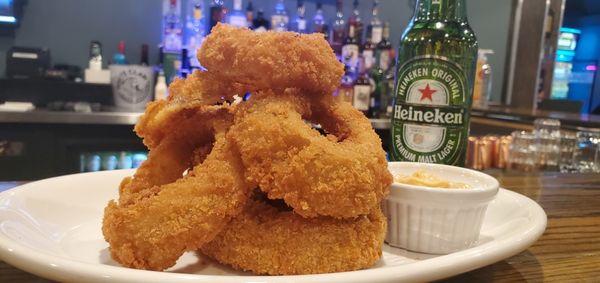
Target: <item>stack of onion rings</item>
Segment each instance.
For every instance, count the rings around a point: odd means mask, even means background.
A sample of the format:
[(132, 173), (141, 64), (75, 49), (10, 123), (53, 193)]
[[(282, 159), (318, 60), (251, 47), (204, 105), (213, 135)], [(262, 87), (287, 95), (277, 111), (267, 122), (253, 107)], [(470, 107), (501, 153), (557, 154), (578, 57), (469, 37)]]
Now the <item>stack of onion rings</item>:
[[(135, 129), (150, 150), (149, 157), (132, 177), (122, 181), (118, 203), (112, 200), (104, 211), (103, 232), (110, 245), (111, 256), (124, 266), (161, 271), (171, 266), (183, 252), (196, 249), (223, 263), (260, 274), (301, 274), (346, 271), (370, 267), (380, 258), (386, 224), (378, 204), (387, 195), (392, 180), (378, 136), (374, 132), (367, 118), (349, 104), (335, 101), (330, 93), (339, 84), (343, 68), (322, 36), (269, 32), (261, 34), (217, 24), (199, 52), (199, 58), (208, 71), (196, 72), (184, 80), (176, 80), (170, 87), (169, 100), (150, 103)], [(251, 195), (262, 195), (267, 198), (282, 200), (289, 209), (280, 210), (263, 200), (252, 200)], [(249, 101), (233, 105), (212, 106), (249, 92), (254, 93)], [(322, 135), (306, 122), (321, 124), (327, 135)]]
[[(387, 163), (379, 138), (372, 129), (369, 121), (348, 103), (336, 103), (331, 96), (315, 99), (300, 95), (297, 91), (289, 90), (282, 94), (259, 93), (246, 103), (240, 106), (235, 117), (235, 123), (227, 136), (238, 146), (246, 171), (246, 176), (255, 183), (272, 199), (282, 199), (299, 214), (304, 217), (315, 217), (319, 215), (345, 218), (368, 214), (373, 207), (379, 204), (388, 191), (392, 179), (386, 169)], [(323, 136), (304, 121), (319, 122), (330, 135)]]

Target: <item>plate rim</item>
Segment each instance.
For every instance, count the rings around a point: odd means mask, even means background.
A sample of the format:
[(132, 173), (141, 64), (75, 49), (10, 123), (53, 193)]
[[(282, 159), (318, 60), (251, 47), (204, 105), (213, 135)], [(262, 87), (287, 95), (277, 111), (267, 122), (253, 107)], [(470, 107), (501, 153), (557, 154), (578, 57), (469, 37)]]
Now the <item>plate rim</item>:
[[(320, 282), (326, 281), (333, 276), (337, 276), (336, 280), (344, 282), (363, 282), (367, 277), (370, 282), (398, 282), (398, 280), (409, 280), (430, 281), (449, 277), (473, 270), (493, 263), (517, 254), (531, 246), (545, 231), (547, 223), (547, 215), (537, 202), (521, 194), (502, 188), (498, 191), (498, 196), (506, 194), (525, 202), (531, 225), (519, 233), (506, 238), (495, 239), (487, 243), (461, 251), (404, 265), (384, 267), (385, 273), (381, 268), (324, 274), (276, 276), (264, 276), (208, 275), (139, 270), (116, 266), (88, 263), (46, 253), (26, 246), (5, 236), (4, 233), (0, 233), (0, 259), (15, 267), (38, 276), (55, 280), (68, 281), (75, 279), (78, 281), (99, 282), (109, 279), (118, 282), (131, 282), (144, 277), (145, 282), (158, 282), (171, 281), (186, 282), (190, 281), (201, 282), (245, 282), (249, 281), (272, 282), (287, 282), (291, 281)], [(55, 177), (32, 182), (18, 186), (0, 193), (0, 201), (20, 192), (34, 189), (37, 184), (60, 180), (76, 177), (84, 179), (86, 175), (97, 174), (105, 174), (109, 175), (135, 172), (131, 169), (74, 174)], [(426, 272), (428, 268), (423, 266), (436, 265), (435, 272)], [(447, 258), (455, 258), (448, 263)], [(132, 277), (132, 272), (140, 274)]]

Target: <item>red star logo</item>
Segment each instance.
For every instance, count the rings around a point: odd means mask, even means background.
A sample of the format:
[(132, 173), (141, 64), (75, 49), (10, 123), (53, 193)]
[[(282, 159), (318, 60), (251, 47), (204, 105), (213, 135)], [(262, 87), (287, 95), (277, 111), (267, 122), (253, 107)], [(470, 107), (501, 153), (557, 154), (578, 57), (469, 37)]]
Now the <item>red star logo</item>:
[(426, 99), (430, 99), (428, 100), (432, 101), (432, 94), (436, 92), (438, 90), (435, 90), (431, 89), (429, 84), (428, 83), (424, 89), (418, 89), (419, 92), (421, 92), (422, 96), (420, 100), (422, 101)]

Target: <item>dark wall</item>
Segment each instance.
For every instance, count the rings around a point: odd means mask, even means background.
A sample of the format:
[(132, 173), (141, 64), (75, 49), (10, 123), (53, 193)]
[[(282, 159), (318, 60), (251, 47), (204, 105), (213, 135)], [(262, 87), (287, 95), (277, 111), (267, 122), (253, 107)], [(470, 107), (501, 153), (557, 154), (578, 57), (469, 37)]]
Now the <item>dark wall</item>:
[[(157, 62), (157, 46), (160, 40), (162, 0), (104, 0), (100, 1), (90, 0), (28, 0), (21, 26), (17, 31), (14, 38), (0, 37), (0, 77), (4, 76), (5, 52), (12, 45), (50, 48), (54, 63), (74, 64), (83, 67), (87, 66), (88, 47), (90, 40), (100, 40), (103, 44), (105, 63), (116, 51), (116, 46), (120, 40), (126, 40), (126, 55), (134, 64), (139, 60), (141, 44), (146, 43), (150, 45), (150, 62)], [(505, 60), (512, 1), (508, 0), (467, 0), (469, 19), (480, 41), (480, 47), (494, 49), (497, 53), (490, 58), (494, 73), (493, 80), (493, 97), (498, 100), (501, 96)], [(412, 15), (410, 0), (381, 0), (380, 18), (391, 22), (391, 41), (395, 46)], [(268, 17), (277, 0), (253, 0), (255, 10), (263, 8)], [(366, 23), (370, 20), (372, 0), (360, 0), (361, 15)], [(324, 10), (329, 19), (333, 18), (335, 11), (335, 0), (325, 0)], [(307, 15), (309, 19), (314, 15), (316, 0), (306, 0)], [(295, 15), (296, 0), (285, 0), (289, 15)], [(344, 9), (346, 17), (351, 13), (351, 0), (344, 0)], [(205, 0), (205, 8), (209, 7), (208, 0)], [(228, 0), (227, 4), (232, 6), (232, 1)], [(248, 1), (243, 0), (244, 7)], [(183, 7), (187, 6), (184, 0)]]

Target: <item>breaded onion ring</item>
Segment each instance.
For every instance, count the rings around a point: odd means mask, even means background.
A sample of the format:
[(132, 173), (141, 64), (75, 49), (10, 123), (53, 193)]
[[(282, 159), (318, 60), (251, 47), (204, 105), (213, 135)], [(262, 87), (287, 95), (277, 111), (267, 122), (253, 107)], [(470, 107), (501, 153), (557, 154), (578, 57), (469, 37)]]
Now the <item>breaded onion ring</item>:
[[(135, 201), (135, 199), (150, 194), (154, 194), (157, 186), (170, 183), (182, 177), (182, 173), (194, 163), (191, 157), (194, 150), (199, 147), (212, 146), (214, 139), (214, 123), (221, 120), (232, 121), (232, 114), (229, 106), (213, 106), (201, 105), (195, 102), (191, 103), (175, 103), (162, 100), (149, 104), (145, 113), (136, 125), (135, 129), (138, 135), (143, 138), (150, 151), (147, 160), (143, 162), (136, 172), (133, 180), (125, 179), (120, 186), (120, 203), (125, 204)], [(136, 195), (141, 193), (140, 197)]]
[(246, 209), (229, 223), (225, 229), (210, 242), (201, 248), (202, 253), (234, 268), (261, 274), (278, 275), (308, 274), (338, 272), (368, 268), (379, 260), (386, 228), (386, 220), (379, 208), (375, 208), (368, 214), (352, 219), (335, 219), (328, 217), (304, 218), (290, 211), (280, 211), (260, 201), (250, 201)]
[(188, 136), (202, 134), (199, 130), (206, 127), (211, 124), (203, 121), (210, 121), (212, 117), (231, 118), (231, 108), (228, 104), (222, 105), (209, 105), (196, 101), (188, 102), (159, 100), (151, 102), (147, 105), (145, 113), (141, 116), (139, 121), (135, 125), (134, 130), (138, 136), (142, 138), (144, 143), (150, 150), (156, 146), (166, 137), (172, 135)]
[(228, 81), (210, 72), (197, 70), (185, 79), (176, 78), (169, 87), (169, 95), (167, 100), (171, 102), (192, 101), (206, 105), (209, 105), (226, 101), (230, 101), (234, 95), (242, 97), (247, 92), (255, 90), (252, 86)]
[[(392, 178), (388, 170), (385, 155), (379, 138), (364, 115), (347, 103), (335, 102), (333, 98), (328, 96), (316, 99), (300, 95), (294, 91), (289, 90), (282, 94), (266, 92), (256, 94), (247, 102), (239, 105), (235, 118), (235, 122), (227, 136), (237, 146), (245, 166), (248, 179), (257, 184), (272, 199), (282, 199), (298, 213), (304, 217), (315, 217), (321, 215), (342, 218), (354, 217), (366, 214), (387, 195)], [(321, 124), (330, 135), (324, 137), (303, 120), (305, 119)]]
[(270, 31), (262, 33), (257, 33), (245, 28), (238, 28), (228, 25), (218, 23), (212, 30), (209, 36), (207, 36), (197, 54), (200, 62), (207, 70), (221, 80), (251, 86), (258, 90), (294, 88), (304, 89), (312, 93), (331, 94), (338, 87), (345, 68), (337, 59), (329, 44), (320, 33), (310, 34), (301, 34), (290, 32), (278, 32)]
[[(226, 226), (230, 219), (238, 214), (244, 206), (249, 196), (250, 186), (243, 175), (243, 167), (238, 153), (225, 137), (225, 133), (232, 122), (218, 119), (215, 123), (214, 145), (204, 162), (196, 166), (186, 176), (168, 184), (147, 188), (137, 193), (130, 193), (128, 202), (118, 204), (114, 201), (109, 202), (105, 210), (102, 230), (106, 240), (110, 245), (111, 258), (125, 266), (143, 269), (162, 270), (174, 265), (177, 259), (187, 250), (195, 250), (211, 240)], [(136, 182), (140, 169), (137, 174), (131, 182)], [(181, 160), (190, 160), (191, 155)], [(153, 167), (153, 173), (160, 173)], [(122, 190), (124, 194), (128, 190)]]

